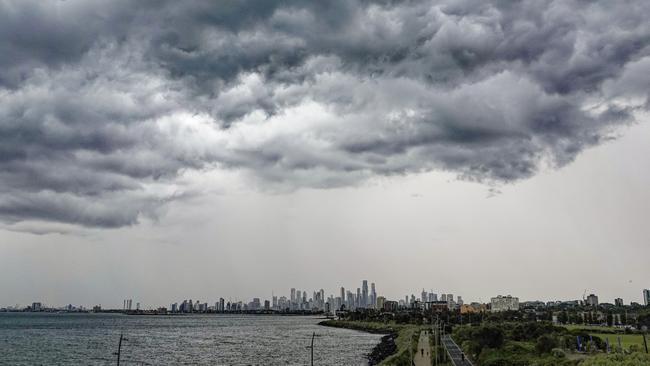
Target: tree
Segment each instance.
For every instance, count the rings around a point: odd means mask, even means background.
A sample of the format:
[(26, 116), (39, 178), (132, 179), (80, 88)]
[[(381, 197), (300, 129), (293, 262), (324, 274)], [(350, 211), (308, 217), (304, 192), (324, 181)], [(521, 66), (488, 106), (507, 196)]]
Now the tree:
[(546, 353), (550, 353), (553, 348), (557, 347), (558, 343), (556, 338), (551, 335), (546, 334), (539, 337), (538, 336), (535, 347), (536, 351), (540, 354)]

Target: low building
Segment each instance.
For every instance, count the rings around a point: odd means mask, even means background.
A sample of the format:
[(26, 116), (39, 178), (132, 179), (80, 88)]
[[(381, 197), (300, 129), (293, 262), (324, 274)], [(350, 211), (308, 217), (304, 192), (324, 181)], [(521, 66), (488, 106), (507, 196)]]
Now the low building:
[(400, 304), (396, 301), (390, 301), (388, 300), (384, 302), (383, 307), (384, 311), (392, 312), (396, 312), (398, 309), (398, 305)]
[(491, 298), (491, 312), (511, 311), (509, 310), (515, 311), (519, 310), (519, 299), (510, 295), (504, 296), (499, 295), (499, 296)]
[(487, 311), (487, 306), (484, 304), (474, 302), (470, 304), (464, 304), (460, 305), (460, 312), (461, 314), (474, 313), (478, 313)]

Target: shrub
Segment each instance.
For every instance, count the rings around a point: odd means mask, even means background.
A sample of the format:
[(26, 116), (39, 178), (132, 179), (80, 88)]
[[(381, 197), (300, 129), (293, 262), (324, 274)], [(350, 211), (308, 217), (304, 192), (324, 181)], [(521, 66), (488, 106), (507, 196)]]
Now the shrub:
[(545, 334), (538, 337), (535, 346), (536, 351), (540, 354), (546, 353), (550, 353), (552, 350), (558, 346), (558, 342), (554, 336)]

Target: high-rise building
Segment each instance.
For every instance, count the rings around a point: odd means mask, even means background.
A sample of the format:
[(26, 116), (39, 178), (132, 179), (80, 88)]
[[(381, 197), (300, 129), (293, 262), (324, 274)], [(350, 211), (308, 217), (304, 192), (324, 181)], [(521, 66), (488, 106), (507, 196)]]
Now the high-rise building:
[(296, 302), (296, 290), (295, 288), (291, 288), (290, 293), (290, 300), (292, 304)]
[(623, 306), (623, 299), (621, 298), (617, 298), (614, 300), (615, 306)]
[(375, 308), (376, 308), (377, 296), (376, 292), (375, 283), (371, 283), (370, 302), (370, 307)]
[(423, 289), (421, 294), (421, 298), (422, 302), (424, 302), (428, 301), (428, 293)]
[(594, 307), (598, 306), (599, 303), (598, 298), (595, 294), (590, 294), (586, 299), (586, 305), (590, 306), (594, 306)]
[(386, 298), (382, 296), (378, 296), (377, 299), (375, 306), (378, 309), (383, 309), (384, 307), (385, 301), (386, 303)]
[(363, 306), (361, 304), (362, 302), (362, 297), (361, 290), (362, 289), (358, 288), (357, 289), (356, 295), (355, 308), (359, 308)]
[(368, 282), (367, 280), (363, 280), (362, 283), (362, 298), (361, 302), (360, 307), (364, 308), (368, 307), (369, 302), (368, 299), (368, 293), (369, 295), (368, 288)]
[(650, 305), (650, 290), (648, 289), (644, 289), (643, 292), (643, 299), (645, 307)]

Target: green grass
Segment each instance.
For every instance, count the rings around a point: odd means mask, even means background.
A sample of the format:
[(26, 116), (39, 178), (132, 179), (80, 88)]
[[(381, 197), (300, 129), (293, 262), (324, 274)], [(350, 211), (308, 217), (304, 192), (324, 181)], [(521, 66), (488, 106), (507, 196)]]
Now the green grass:
[(605, 332), (622, 333), (625, 331), (621, 328), (617, 327), (604, 326), (594, 325), (587, 325), (574, 324), (570, 325), (563, 325), (561, 326), (567, 328), (565, 329), (574, 330), (581, 330), (592, 331)]
[(620, 337), (623, 349), (629, 349), (630, 346), (635, 345), (639, 347), (644, 347), (643, 339), (642, 335), (638, 334), (617, 334), (595, 333), (589, 333), (592, 335), (601, 338), (604, 342), (606, 338), (610, 338), (609, 339), (610, 348), (614, 348), (618, 346), (618, 342), (617, 338)]

